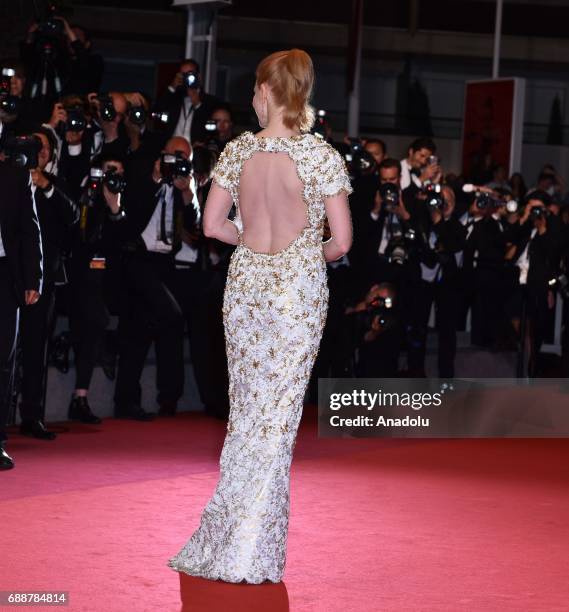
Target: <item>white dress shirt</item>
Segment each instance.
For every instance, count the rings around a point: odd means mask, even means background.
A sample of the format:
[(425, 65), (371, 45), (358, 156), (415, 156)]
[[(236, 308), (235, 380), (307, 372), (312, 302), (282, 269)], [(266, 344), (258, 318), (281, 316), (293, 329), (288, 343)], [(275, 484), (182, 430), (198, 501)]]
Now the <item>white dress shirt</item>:
[[(142, 233), (142, 237), (148, 251), (163, 253), (168, 253), (172, 252), (173, 234), (174, 200), (174, 187), (164, 183), (157, 192), (157, 202), (154, 211), (148, 224)], [(161, 240), (161, 220), (162, 206), (163, 200), (165, 203), (165, 222), (166, 238), (169, 244)]]
[(195, 111), (201, 106), (201, 102), (193, 107), (190, 96), (186, 96), (184, 99), (183, 105), (180, 111), (179, 119), (173, 135), (174, 136), (184, 137), (189, 142), (191, 142), (191, 128)]
[(412, 169), (406, 158), (401, 161), (401, 177), (400, 181), (402, 190), (406, 189), (411, 183), (412, 180), (417, 187), (421, 188), (422, 184), (419, 178), (415, 174), (411, 172)]

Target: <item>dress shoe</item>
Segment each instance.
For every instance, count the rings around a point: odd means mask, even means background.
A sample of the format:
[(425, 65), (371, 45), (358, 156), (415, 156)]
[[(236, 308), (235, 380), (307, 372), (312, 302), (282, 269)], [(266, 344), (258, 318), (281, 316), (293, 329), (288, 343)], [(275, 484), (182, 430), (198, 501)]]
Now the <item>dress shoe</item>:
[(68, 416), (69, 420), (78, 420), (83, 423), (92, 424), (100, 424), (103, 420), (94, 414), (93, 414), (88, 403), (87, 397), (81, 396), (73, 396), (69, 407)]
[(174, 402), (161, 402), (159, 410), (159, 415), (162, 416), (172, 417), (176, 415), (177, 409), (177, 402), (173, 401)]
[(52, 440), (56, 438), (57, 434), (53, 432), (47, 430), (42, 420), (36, 420), (32, 421), (24, 421), (20, 426), (20, 434), (23, 435), (45, 440)]
[(126, 405), (128, 406), (120, 405), (115, 405), (115, 418), (120, 419), (126, 419), (144, 421), (150, 421), (155, 419), (156, 415), (152, 413), (147, 412), (139, 406), (135, 405)]
[(14, 468), (14, 463), (13, 459), (9, 456), (2, 446), (0, 444), (0, 470), (6, 470)]

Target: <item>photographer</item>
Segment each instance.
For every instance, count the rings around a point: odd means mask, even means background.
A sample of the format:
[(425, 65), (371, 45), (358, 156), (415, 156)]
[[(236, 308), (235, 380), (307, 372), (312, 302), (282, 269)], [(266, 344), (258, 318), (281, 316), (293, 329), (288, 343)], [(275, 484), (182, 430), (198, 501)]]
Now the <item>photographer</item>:
[(102, 79), (103, 63), (102, 57), (90, 54), (91, 42), (84, 30), (75, 26), (71, 27), (65, 18), (57, 13), (57, 7), (51, 4), (41, 20), (35, 21), (30, 25), (25, 39), (20, 45), (20, 54), (30, 78), (28, 89), (31, 98), (42, 98), (51, 103), (55, 102), (61, 94), (71, 93), (80, 94), (98, 90)]
[(213, 111), (211, 118), (216, 124), (216, 134), (215, 138), (217, 146), (217, 151), (219, 155), (222, 152), (228, 142), (234, 138), (233, 125), (233, 121), (229, 109), (221, 107), (223, 108), (218, 108)]
[(149, 100), (139, 92), (124, 93), (128, 105), (128, 109), (124, 121), (124, 125), (129, 142), (128, 153), (125, 161), (127, 181), (136, 180), (137, 176), (131, 175), (130, 171), (132, 167), (138, 172), (145, 174), (150, 174), (156, 159), (165, 145), (166, 139), (164, 134), (153, 130), (151, 121)]
[(402, 190), (407, 189), (410, 185), (414, 184), (417, 188), (421, 188), (425, 182), (430, 180), (441, 172), (439, 161), (435, 154), (436, 152), (436, 147), (433, 141), (428, 138), (419, 138), (412, 142), (408, 150), (408, 155), (406, 159), (401, 160), (401, 186)]
[(31, 307), (39, 300), (42, 284), (42, 251), (41, 238), (31, 186), (30, 171), (15, 167), (7, 160), (4, 151), (4, 124), (0, 121), (0, 215), (0, 319), (0, 469), (11, 469), (15, 464), (5, 450), (6, 433), (5, 429), (11, 401), (13, 373), (19, 310), (20, 306)]
[(198, 63), (193, 59), (187, 59), (181, 63), (179, 71), (165, 93), (156, 102), (155, 111), (166, 114), (167, 118), (165, 130), (168, 137), (175, 136), (186, 138), (190, 143), (207, 141), (207, 132), (205, 128), (207, 120), (211, 119), (213, 112), (224, 105), (220, 100), (204, 91)]
[(76, 203), (70, 198), (62, 181), (46, 170), (52, 162), (55, 154), (56, 143), (50, 131), (44, 128), (32, 135), (42, 143), (37, 160), (37, 167), (30, 171), (42, 238), (44, 279), (41, 297), (33, 308), (22, 310), (20, 332), (22, 355), (22, 385), (20, 410), (22, 422), (19, 433), (41, 439), (51, 440), (55, 438), (56, 434), (47, 430), (43, 422), (44, 405), (43, 401), (46, 373), (46, 356), (49, 332), (51, 328), (54, 314), (56, 284), (66, 283), (66, 276), (64, 266), (64, 250), (68, 240), (68, 230), (78, 219), (78, 208)]
[(503, 213), (507, 212), (505, 203), (497, 193), (487, 188), (478, 188), (471, 203), (468, 214), (462, 218), (467, 234), (463, 260), (463, 281), (467, 302), (472, 305), (471, 316), (471, 344), (487, 348), (496, 348), (501, 335), (503, 320), (503, 307), (509, 283), (508, 271), (504, 264), (507, 245), (518, 231), (519, 223), (510, 224), (508, 216), (504, 217)]
[(101, 349), (101, 342), (109, 321), (107, 293), (112, 280), (114, 247), (125, 221), (122, 197), (124, 190), (124, 169), (122, 161), (111, 156), (101, 157), (94, 160), (81, 197), (80, 220), (75, 228), (69, 265), (70, 278), (69, 293), (69, 319), (75, 359), (76, 376), (75, 389), (69, 408), (69, 418), (92, 424), (99, 424), (102, 420), (92, 413), (88, 400), (88, 392), (94, 368)]
[(383, 159), (379, 167), (379, 188), (375, 195), (373, 207), (369, 215), (370, 221), (368, 235), (368, 243), (371, 251), (369, 261), (374, 280), (382, 282), (400, 282), (402, 277), (407, 254), (404, 250), (406, 246), (406, 235), (411, 227), (411, 216), (405, 205), (401, 188), (401, 167), (397, 159)]
[(554, 297), (550, 282), (556, 275), (558, 264), (559, 245), (561, 230), (559, 218), (549, 212), (548, 207), (551, 203), (551, 196), (545, 191), (533, 191), (527, 195), (523, 212), (519, 220), (520, 229), (515, 242), (506, 255), (507, 259), (512, 262), (519, 272), (516, 290), (508, 305), (514, 328), (520, 335), (520, 342), (524, 343), (528, 340), (529, 351), (528, 376), (533, 377), (538, 374), (538, 357), (545, 333), (548, 311), (554, 307)]
[(160, 158), (156, 160), (151, 176), (138, 173), (138, 180), (129, 186), (126, 202), (128, 222), (123, 268), (124, 272), (123, 280), (128, 296), (126, 307), (121, 314), (119, 322), (119, 362), (115, 396), (115, 416), (149, 421), (154, 415), (143, 410), (140, 405), (141, 399), (140, 379), (150, 344), (154, 340), (156, 344), (158, 401), (161, 414), (174, 414), (183, 391), (184, 378), (183, 341), (184, 322), (180, 307), (170, 290), (174, 268), (174, 255), (179, 250), (182, 228), (191, 232), (199, 222), (200, 216), (191, 169), (191, 148), (186, 139), (177, 137), (168, 141)]
[(438, 337), (438, 373), (441, 378), (454, 378), (454, 364), (456, 349), (456, 335), (459, 311), (459, 282), (457, 254), (464, 249), (466, 230), (455, 217), (455, 193), (449, 186), (433, 183), (417, 194), (409, 203), (417, 244), (412, 253), (411, 267), (415, 267), (415, 271), (408, 276), (408, 281), (403, 288), (405, 295), (404, 305), (406, 309), (405, 317), (408, 322), (408, 369), (411, 376), (425, 377), (425, 362), (429, 315), (434, 302)]
[(111, 155), (123, 160), (127, 153), (129, 142), (123, 122), (128, 110), (128, 103), (124, 94), (119, 92), (111, 92), (107, 95), (100, 95), (93, 93), (88, 94), (87, 99), (91, 106), (93, 137), (93, 141), (91, 153), (91, 160), (94, 156), (102, 153), (106, 156)]
[(386, 145), (382, 140), (374, 138), (370, 138), (365, 140), (364, 149), (374, 158), (375, 162), (378, 167), (386, 157)]
[(21, 61), (8, 59), (1, 62), (0, 87), (0, 107), (3, 113), (3, 120), (7, 129), (17, 135), (28, 134), (49, 117), (50, 105), (39, 99), (31, 99), (26, 92), (26, 75), (24, 66)]
[(369, 289), (364, 299), (353, 307), (348, 307), (345, 312), (346, 316), (346, 330), (353, 342), (352, 353), (357, 352), (357, 360), (354, 373), (356, 377), (385, 378), (395, 378), (398, 373), (398, 358), (401, 339), (401, 328), (400, 321), (396, 313), (396, 295), (395, 288), (389, 283), (373, 284)]

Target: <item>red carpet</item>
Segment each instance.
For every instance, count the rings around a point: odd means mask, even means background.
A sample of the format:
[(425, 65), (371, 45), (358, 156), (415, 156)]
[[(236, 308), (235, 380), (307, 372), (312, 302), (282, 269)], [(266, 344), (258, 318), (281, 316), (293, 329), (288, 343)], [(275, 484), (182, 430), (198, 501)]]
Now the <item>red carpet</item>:
[[(568, 611), (569, 587), (569, 440), (318, 440), (314, 407), (308, 407), (301, 427), (293, 464), (288, 559), (284, 582), (278, 585), (233, 585), (183, 577), (184, 612), (205, 611), (292, 612), (445, 611)], [(71, 611), (106, 612), (180, 612), (180, 576), (166, 565), (168, 558), (178, 551), (197, 525), (200, 514), (215, 485), (225, 423), (188, 412), (176, 418), (147, 423), (107, 420), (99, 427), (73, 425), (54, 442), (42, 442), (13, 435), (7, 448), (17, 462), (16, 470), (0, 473), (0, 509), (3, 525), (0, 555), (0, 591), (69, 590)]]

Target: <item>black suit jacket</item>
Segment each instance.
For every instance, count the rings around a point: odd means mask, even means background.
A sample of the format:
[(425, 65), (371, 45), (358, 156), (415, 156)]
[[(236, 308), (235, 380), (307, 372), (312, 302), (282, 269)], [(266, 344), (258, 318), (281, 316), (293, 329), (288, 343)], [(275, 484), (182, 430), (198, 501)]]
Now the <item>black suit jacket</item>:
[(67, 279), (64, 267), (64, 253), (69, 244), (70, 235), (69, 231), (71, 227), (79, 218), (78, 204), (69, 196), (64, 180), (51, 175), (47, 175), (54, 188), (50, 197), (46, 197), (50, 190), (46, 192), (36, 188), (35, 195), (36, 207), (41, 229), (44, 263), (44, 279), (45, 283), (65, 282)]
[[(194, 112), (190, 134), (191, 142), (204, 141), (207, 139), (207, 133), (205, 129), (205, 124), (212, 114), (217, 108), (227, 106), (219, 98), (203, 92), (201, 104)], [(156, 101), (156, 110), (160, 112), (165, 112), (168, 116), (168, 121), (166, 125), (166, 132), (169, 139), (173, 135), (179, 120), (184, 103), (185, 93), (177, 90), (172, 93), (169, 89)]]
[(3, 245), (9, 264), (12, 276), (15, 295), (19, 303), (24, 304), (25, 290), (32, 290), (41, 291), (42, 285), (42, 247), (40, 230), (31, 188), (31, 179), (28, 171), (17, 169), (0, 162), (0, 228)]

